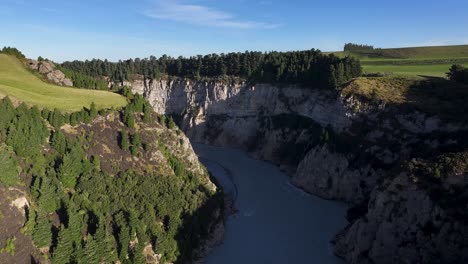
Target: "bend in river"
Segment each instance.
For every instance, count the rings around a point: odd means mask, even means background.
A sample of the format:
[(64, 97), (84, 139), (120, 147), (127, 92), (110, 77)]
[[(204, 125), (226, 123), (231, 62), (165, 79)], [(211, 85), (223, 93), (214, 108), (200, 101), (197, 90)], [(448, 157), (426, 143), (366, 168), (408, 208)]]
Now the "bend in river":
[(346, 206), (340, 203), (329, 201), (307, 194), (291, 185), (288, 177), (275, 166), (266, 162), (255, 160), (240, 150), (195, 144), (194, 148), (201, 160), (223, 188), (234, 197), (237, 214), (228, 218), (226, 225), (226, 231), (224, 243), (213, 251), (207, 259), (207, 264), (254, 263), (341, 263), (341, 260), (333, 255), (329, 242), (336, 233), (346, 225), (345, 215)]

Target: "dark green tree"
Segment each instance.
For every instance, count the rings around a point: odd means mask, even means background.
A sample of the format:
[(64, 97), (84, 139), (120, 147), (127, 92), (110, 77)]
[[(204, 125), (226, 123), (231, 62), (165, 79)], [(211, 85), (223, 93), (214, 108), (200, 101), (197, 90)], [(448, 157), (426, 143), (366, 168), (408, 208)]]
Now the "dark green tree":
[(35, 245), (39, 248), (48, 248), (50, 245), (52, 241), (52, 226), (48, 218), (47, 214), (44, 213), (40, 211), (36, 213), (36, 223), (33, 230), (32, 235), (33, 240)]
[(133, 134), (132, 139), (131, 153), (134, 157), (138, 152), (139, 147), (140, 149), (141, 143), (141, 142), (139, 134), (138, 133), (134, 135)]
[(129, 128), (134, 128), (135, 124), (134, 113), (133, 111), (126, 108), (124, 111), (124, 117), (123, 117), (125, 125)]
[(65, 136), (61, 130), (58, 130), (54, 132), (52, 139), (52, 145), (59, 154), (61, 155), (65, 154), (67, 147), (66, 143), (67, 144)]
[(69, 152), (64, 155), (62, 164), (59, 167), (58, 174), (60, 180), (65, 188), (69, 188), (73, 189), (75, 187), (78, 178), (82, 172), (83, 166), (84, 154), (80, 146), (77, 144), (72, 146)]

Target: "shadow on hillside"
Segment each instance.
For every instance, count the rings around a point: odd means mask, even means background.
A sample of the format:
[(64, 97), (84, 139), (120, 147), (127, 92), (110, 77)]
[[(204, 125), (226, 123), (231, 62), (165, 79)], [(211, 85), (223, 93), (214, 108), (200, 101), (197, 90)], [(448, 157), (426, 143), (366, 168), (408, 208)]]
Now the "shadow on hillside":
[(175, 264), (182, 264), (193, 263), (205, 257), (209, 250), (204, 248), (206, 243), (212, 242), (212, 236), (216, 236), (216, 227), (220, 224), (224, 224), (224, 200), (222, 191), (219, 191), (207, 201), (195, 212), (191, 215), (184, 215), (182, 228), (177, 233), (175, 237), (178, 243), (178, 247), (181, 254)]
[(430, 115), (438, 115), (443, 119), (449, 121), (468, 121), (468, 102), (468, 86), (451, 81), (440, 77), (422, 76), (425, 80), (418, 81), (409, 87), (407, 94), (407, 102), (421, 111), (429, 114)]

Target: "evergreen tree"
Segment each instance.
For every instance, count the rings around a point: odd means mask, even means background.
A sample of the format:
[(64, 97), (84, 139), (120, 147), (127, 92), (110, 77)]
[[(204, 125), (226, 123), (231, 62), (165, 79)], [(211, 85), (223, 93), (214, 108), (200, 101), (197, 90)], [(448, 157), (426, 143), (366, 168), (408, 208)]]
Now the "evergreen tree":
[(61, 130), (58, 130), (54, 132), (52, 139), (52, 145), (59, 154), (61, 155), (65, 154), (66, 148), (67, 148), (65, 135), (63, 133)]
[(74, 246), (77, 246), (73, 244), (71, 229), (66, 229), (62, 223), (58, 236), (57, 246), (54, 250), (52, 255), (52, 259), (54, 264), (66, 264), (71, 263), (71, 257), (73, 256)]
[(134, 157), (137, 154), (138, 150), (141, 145), (141, 142), (139, 134), (135, 134), (134, 136), (133, 134), (132, 141), (131, 153)]
[(119, 260), (123, 260), (127, 259), (128, 255), (128, 249), (131, 238), (130, 237), (130, 231), (129, 226), (125, 218), (125, 216), (123, 212), (119, 212), (115, 217), (115, 222), (118, 229), (118, 250)]
[(1, 139), (5, 140), (7, 132), (7, 129), (13, 119), (16, 115), (16, 110), (8, 96), (0, 100), (0, 141)]
[(163, 126), (166, 126), (166, 116), (165, 115), (161, 115), (159, 118), (159, 122), (160, 121), (159, 123)]
[(135, 124), (134, 116), (134, 112), (131, 110), (127, 108), (124, 111), (124, 121), (125, 125), (129, 128), (134, 128)]
[(176, 125), (172, 117), (169, 117), (167, 124), (167, 126), (169, 129), (173, 129), (177, 126)]
[(59, 167), (58, 175), (60, 180), (65, 188), (74, 188), (77, 182), (77, 179), (80, 175), (83, 169), (83, 165), (84, 153), (79, 145), (74, 145), (67, 154), (64, 155), (62, 164)]
[(59, 203), (57, 195), (57, 189), (51, 178), (47, 176), (42, 176), (44, 177), (38, 178), (36, 180), (40, 181), (40, 185), (38, 201), (39, 205), (47, 212), (50, 213), (55, 212), (59, 207)]
[(96, 106), (94, 102), (93, 101), (90, 107), (89, 114), (92, 121), (95, 117), (96, 119), (96, 117), (98, 113)]
[(125, 131), (121, 131), (120, 134), (120, 146), (122, 150), (127, 151), (129, 150), (129, 137), (127, 132)]
[(49, 122), (54, 128), (59, 129), (64, 123), (64, 119), (62, 113), (56, 108), (55, 107), (54, 111), (49, 113), (49, 117), (48, 120)]
[(144, 116), (143, 117), (143, 122), (145, 123), (149, 123), (151, 120), (151, 114), (152, 110), (150, 105), (147, 103), (145, 103), (143, 109)]
[(32, 235), (33, 240), (36, 246), (39, 248), (49, 247), (52, 241), (52, 226), (46, 214), (41, 212), (37, 212), (36, 215), (36, 224), (33, 230)]

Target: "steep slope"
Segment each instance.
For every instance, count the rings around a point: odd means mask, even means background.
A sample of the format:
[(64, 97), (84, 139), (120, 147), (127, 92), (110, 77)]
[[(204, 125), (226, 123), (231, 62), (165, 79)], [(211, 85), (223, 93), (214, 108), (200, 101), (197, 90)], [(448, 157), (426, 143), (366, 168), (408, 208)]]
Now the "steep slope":
[(84, 107), (89, 107), (93, 101), (99, 108), (123, 107), (127, 104), (125, 98), (117, 94), (103, 91), (97, 91), (68, 88), (54, 85), (43, 82), (36, 76), (29, 72), (19, 60), (12, 56), (0, 54), (0, 97), (9, 96), (15, 101), (24, 102), (30, 105), (35, 105), (42, 108), (54, 109), (55, 108), (68, 112), (81, 110)]
[(135, 263), (187, 263), (204, 256), (211, 245), (217, 243), (222, 235), (223, 225), (222, 196), (210, 179), (206, 170), (198, 161), (187, 138), (178, 128), (166, 125), (164, 118), (151, 111), (144, 99), (137, 96), (129, 99), (131, 103), (122, 111), (99, 111), (93, 108), (69, 115), (55, 111), (50, 114), (47, 110), (39, 111), (37, 107), (29, 108), (24, 104), (15, 107), (8, 98), (0, 100), (0, 142), (4, 142), (7, 146), (0, 145), (0, 164), (4, 171), (0, 177), (0, 194), (9, 197), (0, 203), (0, 230), (8, 229), (0, 238), (0, 255), (10, 263), (51, 263), (114, 263), (118, 262)]
[[(199, 81), (175, 78), (159, 80), (137, 80), (130, 84), (135, 92), (143, 94), (150, 102), (158, 113), (166, 113), (178, 117), (182, 128), (193, 141), (219, 145), (242, 147), (256, 157), (274, 162), (290, 173), (293, 183), (312, 193), (328, 199), (338, 199), (354, 205), (348, 216), (352, 223), (374, 210), (382, 210), (382, 204), (369, 203), (376, 191), (387, 187), (383, 184), (398, 176), (392, 170), (404, 162), (415, 158), (428, 159), (449, 152), (459, 152), (467, 149), (468, 143), (464, 136), (467, 130), (466, 116), (458, 114), (466, 111), (467, 87), (439, 79), (370, 78), (353, 80), (340, 92), (289, 85), (278, 86), (261, 84), (253, 85), (240, 80), (222, 81)], [(337, 253), (353, 263), (359, 263), (365, 259), (372, 260), (370, 255), (359, 259), (351, 257), (356, 250), (337, 244)], [(392, 254), (391, 243), (379, 236), (381, 255)], [(446, 247), (420, 253), (426, 257), (430, 254), (448, 255)], [(357, 235), (349, 235), (346, 243), (360, 245)], [(420, 240), (407, 245), (412, 251), (422, 246)], [(414, 207), (414, 214), (424, 214), (424, 208)], [(466, 242), (464, 238), (454, 243), (461, 249)], [(388, 232), (397, 231), (399, 224), (392, 224)], [(444, 190), (440, 194), (445, 198), (451, 192)], [(416, 229), (421, 228), (413, 222), (409, 222)], [(409, 217), (408, 212), (402, 212), (403, 217)], [(462, 259), (462, 255), (458, 254), (455, 258)], [(372, 235), (375, 229), (369, 229)]]
[(468, 259), (468, 187), (468, 152), (463, 153), (447, 154), (428, 160), (415, 159), (405, 164), (401, 168), (394, 171), (372, 193), (368, 204), (367, 213), (358, 219), (335, 238), (335, 252), (351, 263), (466, 263)]

